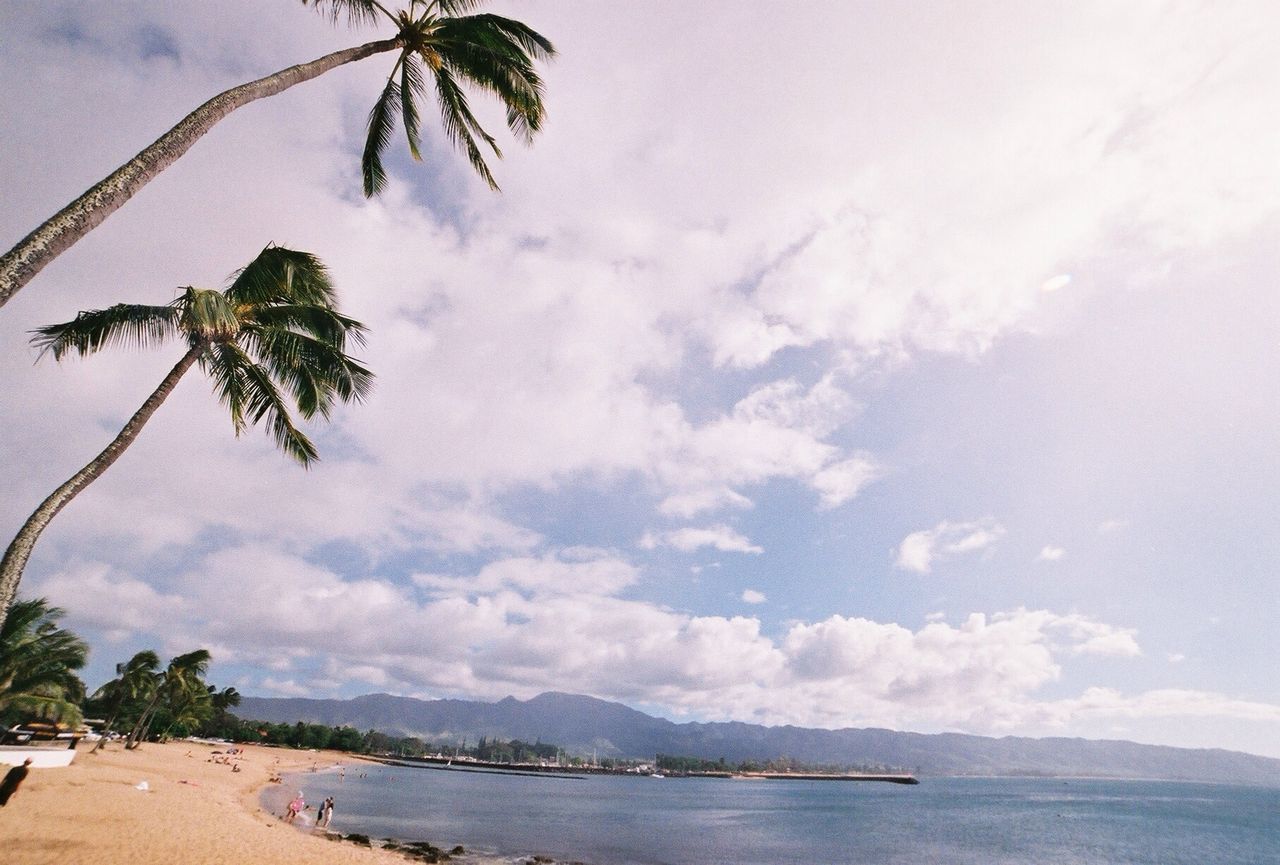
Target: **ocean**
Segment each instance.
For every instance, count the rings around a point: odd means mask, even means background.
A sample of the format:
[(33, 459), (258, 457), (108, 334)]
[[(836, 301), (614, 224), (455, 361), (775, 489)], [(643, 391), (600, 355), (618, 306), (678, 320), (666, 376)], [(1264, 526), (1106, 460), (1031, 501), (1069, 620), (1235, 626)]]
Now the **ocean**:
[(285, 781), (290, 793), (301, 788), (311, 806), (332, 795), (336, 801), (332, 830), (407, 841), (423, 839), (447, 850), (458, 843), (473, 851), (513, 858), (537, 854), (592, 865), (788, 865), (792, 863), (850, 863), (920, 865), (1092, 865), (1097, 862), (1170, 865), (1275, 865), (1280, 862), (1280, 789), (1212, 784), (1084, 779), (924, 778), (918, 787), (866, 782), (741, 780), (596, 776), (582, 778), (488, 774), (455, 769), (401, 768), (353, 762), (342, 779), (333, 771), (299, 775)]

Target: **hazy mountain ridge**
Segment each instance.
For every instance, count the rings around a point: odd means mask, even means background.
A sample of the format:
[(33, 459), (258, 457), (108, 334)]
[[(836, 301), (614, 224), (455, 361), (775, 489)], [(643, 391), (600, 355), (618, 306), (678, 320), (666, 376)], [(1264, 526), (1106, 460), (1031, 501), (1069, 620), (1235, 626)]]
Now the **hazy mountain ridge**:
[(828, 730), (784, 726), (772, 727), (737, 722), (677, 723), (644, 714), (624, 705), (579, 695), (544, 693), (525, 702), (509, 697), (496, 703), (456, 700), (425, 701), (377, 693), (348, 700), (245, 697), (237, 712), (241, 717), (280, 723), (305, 722), (370, 729), (437, 742), (477, 741), (482, 736), (560, 744), (571, 752), (628, 757), (648, 757), (662, 753), (735, 761), (786, 756), (810, 763), (873, 763), (906, 767), (927, 775), (1002, 774), (1029, 775), (1084, 775), (1217, 781), (1280, 785), (1280, 760), (1218, 749), (1183, 749), (1112, 740), (1013, 737), (995, 738), (953, 733), (923, 734), (872, 728)]

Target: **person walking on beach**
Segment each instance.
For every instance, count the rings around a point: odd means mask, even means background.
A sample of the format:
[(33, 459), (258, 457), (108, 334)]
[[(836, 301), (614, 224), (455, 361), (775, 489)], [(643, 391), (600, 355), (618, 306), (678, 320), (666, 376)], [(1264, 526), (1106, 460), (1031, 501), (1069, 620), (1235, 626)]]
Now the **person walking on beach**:
[(29, 756), (21, 765), (15, 766), (8, 771), (0, 785), (0, 807), (5, 806), (10, 798), (17, 790), (29, 773), (29, 767), (33, 761)]
[(334, 806), (334, 801), (333, 797), (327, 797), (322, 804), (319, 816), (318, 825), (322, 827), (327, 828), (332, 817)]

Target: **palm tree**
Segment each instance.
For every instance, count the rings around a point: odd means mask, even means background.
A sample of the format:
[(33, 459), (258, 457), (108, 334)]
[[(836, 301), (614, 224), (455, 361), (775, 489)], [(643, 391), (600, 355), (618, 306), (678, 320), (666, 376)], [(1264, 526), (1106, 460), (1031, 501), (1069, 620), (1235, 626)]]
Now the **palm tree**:
[(49, 263), (108, 217), (153, 178), (183, 155), (202, 135), (237, 108), (281, 92), (348, 63), (390, 51), (400, 52), (391, 74), (369, 117), (367, 139), (362, 162), (366, 195), (375, 195), (386, 182), (381, 159), (397, 115), (401, 113), (411, 155), (420, 160), (418, 99), (425, 97), (428, 74), (433, 81), (446, 136), (466, 153), (471, 164), (495, 191), (498, 187), (483, 158), (477, 137), (500, 158), (501, 154), (494, 138), (479, 125), (468, 105), (464, 84), (497, 97), (505, 105), (507, 126), (519, 138), (529, 143), (544, 122), (543, 83), (534, 68), (534, 60), (548, 61), (556, 53), (550, 41), (522, 23), (492, 14), (460, 15), (484, 4), (485, 0), (408, 0), (408, 6), (394, 13), (377, 0), (301, 0), (337, 20), (345, 15), (353, 26), (388, 21), (397, 29), (394, 36), (338, 51), (233, 88), (210, 99), (142, 151), (29, 234), (0, 259), (0, 307)]
[(361, 401), (371, 388), (372, 374), (345, 353), (347, 339), (363, 344), (364, 325), (337, 312), (334, 290), (323, 265), (309, 254), (269, 245), (221, 291), (186, 287), (173, 302), (161, 306), (126, 304), (81, 313), (71, 321), (37, 329), (33, 342), (59, 360), (68, 353), (88, 355), (108, 346), (133, 343), (145, 348), (177, 335), (187, 344), (186, 352), (107, 448), (47, 497), (25, 522), (0, 561), (0, 617), (11, 602), (36, 540), (55, 515), (118, 459), (193, 364), (211, 376), (216, 394), (229, 411), (237, 436), (249, 425), (265, 422), (280, 448), (306, 466), (319, 457), (313, 444), (291, 419), (283, 390), (303, 418), (328, 417), (336, 401)]
[(208, 689), (211, 702), (214, 709), (222, 713), (229, 709), (240, 705), (242, 696), (234, 686), (230, 686), (219, 691), (212, 684)]
[(137, 652), (128, 662), (116, 664), (116, 678), (102, 686), (93, 696), (93, 700), (103, 700), (111, 714), (103, 729), (103, 736), (99, 739), (91, 753), (95, 753), (106, 743), (106, 735), (112, 731), (121, 711), (142, 700), (149, 701), (155, 686), (160, 662), (156, 652), (149, 650)]
[(207, 685), (198, 677), (191, 677), (176, 683), (166, 691), (165, 708), (167, 712), (167, 723), (159, 737), (161, 741), (166, 741), (176, 726), (182, 726), (189, 730), (194, 729), (212, 717), (216, 711), (213, 699), (213, 686)]
[(151, 722), (162, 699), (166, 699), (175, 710), (175, 715), (186, 708), (188, 701), (194, 693), (207, 697), (206, 687), (203, 681), (212, 655), (206, 650), (200, 649), (173, 658), (164, 672), (157, 675), (156, 686), (147, 705), (135, 724), (126, 743), (126, 749), (136, 749), (147, 736)]
[(57, 721), (79, 722), (81, 715), (80, 704), (84, 696), (84, 685), (76, 674), (87, 662), (88, 645), (73, 633), (58, 626), (57, 622), (65, 614), (62, 609), (50, 606), (44, 598), (15, 602), (0, 628), (0, 715), (16, 712)]

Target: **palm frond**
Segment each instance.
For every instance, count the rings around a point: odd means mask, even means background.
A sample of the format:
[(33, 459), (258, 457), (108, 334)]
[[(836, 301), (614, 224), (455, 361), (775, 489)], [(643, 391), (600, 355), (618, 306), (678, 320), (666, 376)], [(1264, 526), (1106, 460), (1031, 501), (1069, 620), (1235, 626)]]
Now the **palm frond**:
[(435, 35), (435, 44), (443, 60), (451, 66), (461, 78), (494, 95), (505, 105), (508, 128), (525, 143), (530, 144), (545, 120), (544, 86), (532, 63), (531, 56), (544, 59), (554, 56), (555, 49), (549, 41), (522, 23), (494, 15), (480, 15), (443, 22)]
[(251, 352), (273, 377), (288, 389), (301, 415), (306, 419), (318, 414), (327, 419), (335, 402), (363, 402), (372, 390), (373, 374), (328, 340), (303, 333), (275, 328), (256, 328), (246, 336), (253, 341)]
[(345, 16), (350, 26), (358, 26), (377, 23), (380, 13), (394, 20), (384, 7), (375, 0), (302, 0), (303, 6), (311, 6), (336, 23)]
[(256, 424), (266, 419), (268, 430), (279, 448), (306, 467), (318, 458), (318, 453), (308, 437), (294, 426), (281, 394), (265, 368), (257, 364), (248, 364), (242, 368), (247, 391), (247, 407), (250, 421)]
[(72, 321), (40, 327), (32, 331), (31, 343), (40, 348), (40, 354), (51, 353), (57, 361), (69, 352), (84, 356), (108, 347), (129, 347), (148, 348), (159, 344), (176, 334), (180, 316), (179, 309), (174, 305), (159, 306), (134, 304), (119, 304), (100, 310), (81, 311)]
[(365, 346), (367, 329), (362, 323), (344, 315), (331, 308), (305, 304), (279, 304), (255, 310), (254, 324), (262, 329), (301, 331), (323, 341), (339, 351), (345, 351), (348, 340), (358, 346)]
[(382, 191), (386, 183), (386, 176), (382, 161), (382, 154), (389, 143), (395, 121), (400, 105), (400, 89), (395, 80), (395, 69), (384, 89), (370, 112), (368, 120), (366, 142), (362, 157), (362, 167), (364, 192), (367, 197), (372, 197)]
[(89, 646), (75, 634), (59, 626), (58, 621), (64, 613), (60, 608), (50, 606), (43, 598), (15, 602), (0, 629), (0, 711), (9, 708), (58, 720), (79, 720), (78, 704), (84, 697), (84, 685), (75, 672), (85, 666)]
[(433, 0), (427, 5), (432, 6), (443, 16), (455, 16), (472, 10), (485, 4), (489, 0)]
[(417, 57), (411, 53), (407, 53), (402, 57), (401, 78), (399, 89), (403, 122), (411, 155), (416, 161), (421, 161), (420, 142), (420, 123), (416, 101), (425, 95), (425, 83)]
[(499, 187), (486, 163), (475, 138), (479, 135), (500, 159), (502, 155), (493, 137), (483, 130), (470, 110), (465, 96), (447, 65), (437, 69), (435, 75), (436, 89), (442, 117), (442, 124), (449, 140), (464, 150), (474, 170), (487, 182), (491, 189), (498, 191)]
[(212, 659), (211, 653), (205, 649), (198, 649), (175, 657), (171, 659), (166, 672), (175, 677), (203, 677), (207, 672), (208, 665)]
[(334, 306), (336, 294), (326, 268), (318, 258), (308, 253), (268, 244), (251, 263), (233, 275), (233, 281), (224, 293), (229, 301), (238, 306), (258, 306), (281, 303), (295, 303)]
[(214, 391), (220, 402), (229, 412), (237, 438), (247, 427), (246, 417), (249, 395), (243, 367), (253, 362), (237, 344), (229, 342), (222, 342), (214, 345), (200, 357), (199, 362), (203, 371), (212, 378)]
[(477, 35), (485, 33), (485, 37), (480, 40), (481, 44), (491, 44), (496, 36), (505, 47), (505, 53), (513, 59), (519, 58), (527, 63), (531, 60), (548, 62), (555, 58), (557, 52), (552, 42), (544, 36), (521, 22), (493, 14), (484, 14), (450, 19), (442, 22), (437, 34), (442, 38), (450, 38), (456, 35), (463, 38), (467, 32)]

